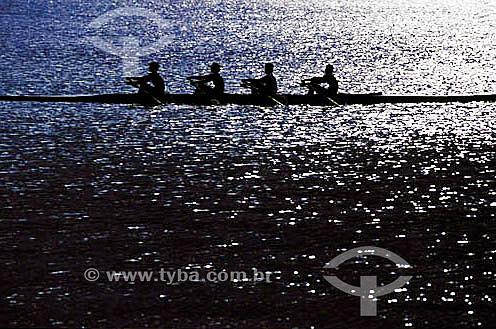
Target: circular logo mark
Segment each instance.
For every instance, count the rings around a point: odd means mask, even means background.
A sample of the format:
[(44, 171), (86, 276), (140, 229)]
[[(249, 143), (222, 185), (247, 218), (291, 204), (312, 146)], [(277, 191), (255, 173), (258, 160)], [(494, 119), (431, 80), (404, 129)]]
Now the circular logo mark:
[(84, 277), (87, 281), (92, 282), (98, 281), (100, 274), (98, 270), (93, 268), (88, 268), (84, 273)]
[[(400, 288), (410, 280), (413, 276), (401, 276), (393, 282), (385, 286), (377, 287), (377, 276), (360, 276), (360, 287), (350, 285), (344, 282), (335, 276), (325, 276), (324, 278), (336, 288), (348, 294), (360, 297), (360, 316), (377, 316), (377, 308), (376, 297), (385, 295), (391, 293), (396, 289)], [(371, 246), (366, 246), (349, 250), (337, 256), (324, 266), (324, 268), (330, 268), (334, 269), (344, 262), (352, 258), (367, 255), (373, 255), (389, 259), (399, 267), (406, 268), (412, 268), (403, 258), (392, 252), (382, 248)]]
[[(130, 36), (122, 36), (120, 41), (123, 44), (119, 47), (110, 42), (106, 41), (101, 38), (96, 36), (84, 38), (94, 46), (110, 54), (121, 57), (123, 64), (123, 70), (124, 76), (132, 76), (138, 70), (139, 62), (139, 57), (151, 54), (156, 52), (171, 42), (172, 38), (170, 35), (165, 35), (158, 40), (151, 44), (146, 46), (140, 46), (138, 37)], [(97, 18), (89, 24), (89, 28), (97, 29), (110, 22), (115, 18), (132, 16), (148, 18), (152, 22), (162, 31), (167, 31), (170, 26), (169, 22), (161, 17), (157, 14), (147, 9), (131, 7), (122, 7), (117, 9), (107, 12)]]

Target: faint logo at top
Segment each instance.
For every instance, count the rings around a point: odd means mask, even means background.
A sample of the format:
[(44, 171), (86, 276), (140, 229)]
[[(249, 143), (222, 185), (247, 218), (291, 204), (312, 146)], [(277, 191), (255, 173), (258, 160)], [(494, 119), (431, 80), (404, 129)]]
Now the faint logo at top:
[[(152, 44), (144, 46), (140, 46), (140, 38), (133, 36), (124, 36), (120, 37), (121, 46), (118, 46), (97, 36), (89, 36), (84, 38), (96, 47), (106, 52), (119, 57), (122, 59), (123, 69), (124, 76), (134, 76), (139, 70), (139, 58), (157, 52), (171, 42), (173, 38), (170, 34), (166, 34)], [(121, 7), (103, 14), (90, 23), (88, 27), (92, 29), (98, 29), (117, 18), (134, 16), (147, 18), (157, 26), (162, 31), (168, 31), (171, 25), (169, 22), (157, 14), (147, 9), (132, 7)]]
[[(325, 276), (324, 278), (336, 288), (348, 294), (360, 297), (360, 316), (377, 316), (377, 297), (391, 293), (400, 288), (411, 280), (412, 276), (401, 276), (393, 282), (385, 286), (377, 287), (377, 276), (360, 276), (360, 287), (350, 285), (344, 282), (335, 276)], [(342, 253), (334, 258), (323, 267), (335, 269), (344, 262), (355, 257), (370, 255), (378, 256), (389, 259), (401, 268), (412, 268), (403, 258), (392, 252), (382, 248), (370, 246), (356, 248)]]
[(221, 3), (222, 0), (182, 0), (184, 1), (180, 1), (183, 5), (187, 6), (190, 8), (209, 8), (213, 6), (215, 6)]

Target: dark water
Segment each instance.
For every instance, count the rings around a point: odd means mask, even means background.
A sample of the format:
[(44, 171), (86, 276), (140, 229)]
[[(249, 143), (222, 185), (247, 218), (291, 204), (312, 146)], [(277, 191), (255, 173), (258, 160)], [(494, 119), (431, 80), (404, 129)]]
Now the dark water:
[[(0, 241), (3, 268), (0, 319), (1, 326), (107, 327), (388, 328), (492, 328), (496, 319), (493, 305), (495, 297), (496, 123), (495, 104), (478, 104), (344, 106), (339, 108), (279, 107), (195, 107), (173, 106), (150, 108), (108, 105), (26, 104), (1, 103), (0, 108)], [(327, 61), (335, 62), (343, 91), (430, 94), (494, 92), (494, 5), (489, 2), (326, 2), (161, 2), (135, 4), (155, 11), (171, 21), (171, 31), (154, 31), (175, 36), (174, 42), (155, 54), (141, 58), (141, 64), (158, 57), (172, 92), (188, 90), (183, 75), (205, 70), (209, 61), (222, 61), (229, 91), (240, 91), (236, 80), (259, 73), (263, 60), (274, 61), (282, 90), (296, 92), (297, 80), (319, 72)], [(2, 94), (74, 94), (123, 90), (121, 60), (80, 41), (88, 31), (86, 25), (102, 13), (130, 2), (44, 2), (35, 0), (2, 3), (0, 63), (2, 70), (0, 89)], [(142, 270), (265, 271), (274, 273), (274, 282), (184, 282), (168, 286), (163, 282), (87, 282), (82, 275), (88, 267), (104, 271)], [(402, 290), (379, 298), (377, 318), (359, 317), (359, 300), (332, 287), (323, 277), (334, 273), (350, 284), (359, 285), (360, 275), (377, 275), (380, 283), (388, 284), (400, 275), (414, 275)], [(411, 264), (411, 269), (396, 269), (389, 261), (375, 257), (353, 259), (335, 271), (322, 269), (325, 264), (343, 251), (361, 246), (377, 246), (393, 251)], [(153, 40), (153, 28), (136, 27), (136, 22), (122, 25)], [(121, 35), (120, 26), (106, 29), (107, 35)]]

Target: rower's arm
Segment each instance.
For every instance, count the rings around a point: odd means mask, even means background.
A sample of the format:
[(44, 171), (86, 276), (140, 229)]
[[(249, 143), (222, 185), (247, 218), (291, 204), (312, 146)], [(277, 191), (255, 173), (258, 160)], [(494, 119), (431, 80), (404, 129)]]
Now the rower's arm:
[(146, 76), (136, 77), (126, 77), (127, 82), (128, 81), (141, 83), (146, 82), (150, 80), (150, 78), (147, 74)]
[(314, 77), (310, 79), (311, 83), (319, 84), (324, 83), (326, 82), (325, 78), (321, 77)]
[(126, 77), (125, 80), (126, 84), (134, 86), (138, 85), (140, 82), (139, 77)]
[(208, 75), (198, 75), (196, 76), (188, 76), (187, 79), (192, 80), (190, 79), (199, 80), (205, 80), (210, 76)]
[(258, 87), (261, 83), (261, 79), (242, 79), (242, 86), (249, 87), (247, 88)]
[(323, 77), (313, 77), (311, 78), (310, 78), (302, 80), (301, 85), (301, 86), (308, 87), (311, 85), (319, 85), (326, 82), (325, 78)]

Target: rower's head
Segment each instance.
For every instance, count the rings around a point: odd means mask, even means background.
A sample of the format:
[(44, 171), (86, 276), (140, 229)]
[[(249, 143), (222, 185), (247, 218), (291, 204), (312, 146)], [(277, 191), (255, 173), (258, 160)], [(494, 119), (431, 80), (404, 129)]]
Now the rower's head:
[(334, 69), (333, 65), (329, 64), (327, 64), (325, 69), (325, 73), (328, 74), (332, 74), (334, 70)]
[(273, 73), (274, 67), (275, 66), (271, 63), (266, 63), (265, 66), (265, 72), (266, 74), (270, 74)]
[(152, 62), (150, 63), (149, 64), (149, 71), (152, 72), (158, 72), (159, 68), (159, 66), (160, 66), (158, 62)]
[(216, 74), (219, 73), (221, 68), (219, 64), (218, 63), (215, 63), (211, 64), (211, 72)]

